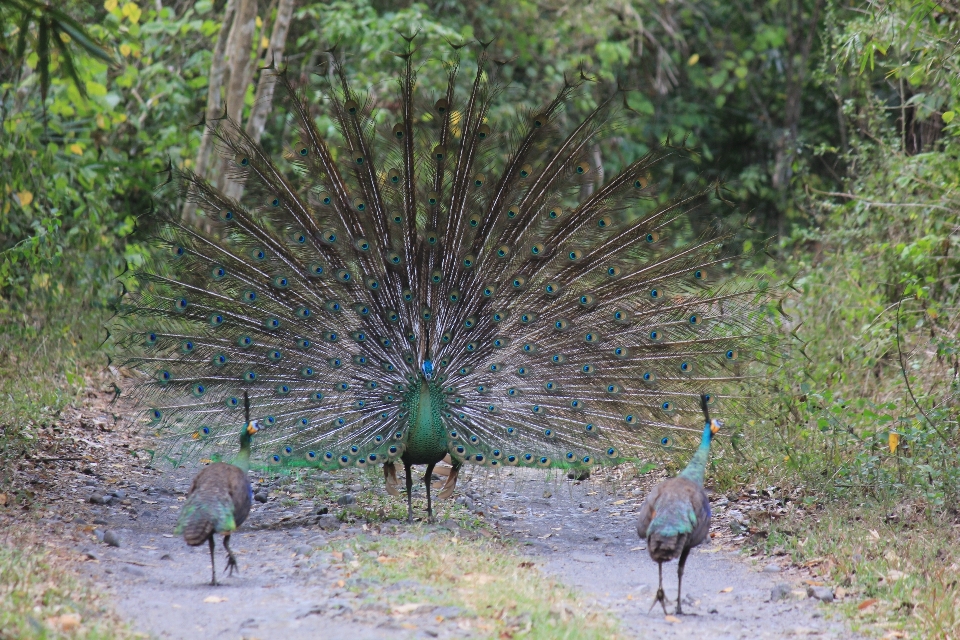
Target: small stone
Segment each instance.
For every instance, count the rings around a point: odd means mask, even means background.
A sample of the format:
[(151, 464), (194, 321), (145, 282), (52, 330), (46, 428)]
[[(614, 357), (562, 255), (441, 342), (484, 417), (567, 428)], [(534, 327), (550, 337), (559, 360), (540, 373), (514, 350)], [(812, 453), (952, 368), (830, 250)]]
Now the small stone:
[(714, 606), (712, 606), (708, 608), (707, 611), (709, 614), (716, 614), (718, 613), (718, 609)]
[(548, 499), (552, 497), (552, 495), (553, 495), (551, 491), (547, 490), (548, 491), (544, 491), (542, 495), (544, 499)]
[(432, 614), (435, 616), (439, 616), (445, 619), (451, 619), (459, 617), (463, 612), (460, 608), (452, 606), (441, 606), (433, 609)]
[(100, 529), (94, 529), (93, 533), (99, 542), (103, 542), (104, 538), (104, 531)]
[(355, 493), (359, 493), (363, 491), (363, 486), (359, 484), (354, 484), (347, 487), (350, 492)]
[(97, 561), (95, 560), (99, 560), (99, 557), (94, 551), (87, 548), (80, 549), (80, 553), (87, 559)]
[(784, 583), (779, 583), (772, 588), (770, 597), (771, 601), (775, 602), (788, 599), (791, 597), (792, 587), (790, 584)]
[(727, 506), (730, 502), (728, 498), (724, 496), (722, 496), (716, 500), (713, 504), (715, 505), (713, 506), (720, 507)]
[(126, 572), (138, 577), (144, 577), (146, 574), (141, 568), (134, 566), (123, 564), (125, 565), (121, 565), (121, 569)]
[(94, 525), (109, 525), (108, 521), (102, 518), (96, 518), (92, 521)]
[(98, 492), (94, 492), (88, 499), (89, 502), (93, 504), (99, 504), (104, 505), (109, 504), (113, 497), (113, 496), (103, 494)]
[(503, 514), (500, 519), (503, 521), (511, 522), (517, 520), (516, 516), (513, 514)]
[(92, 479), (87, 479), (84, 481), (84, 485), (92, 487), (98, 485), (97, 480), (90, 478)]
[(121, 500), (126, 499), (127, 495), (125, 491), (121, 489), (117, 489), (110, 492), (110, 496), (111, 495)]
[(474, 510), (474, 501), (470, 498), (466, 496), (461, 496), (456, 499), (455, 503), (461, 505), (466, 509), (470, 511)]
[(160, 556), (160, 560), (165, 560), (172, 561), (172, 556), (168, 553), (166, 553)]
[(313, 549), (310, 545), (304, 544), (300, 544), (302, 545), (298, 545), (294, 548), (294, 552), (298, 555), (303, 556), (311, 556)]
[(503, 493), (504, 496), (508, 498), (514, 498), (519, 497), (520, 493), (511, 491), (507, 491)]
[(812, 597), (825, 603), (832, 603), (834, 600), (834, 594), (832, 589), (828, 587), (810, 586), (807, 590), (808, 597)]
[(355, 559), (355, 555), (352, 551), (348, 550), (345, 550), (342, 555), (343, 555), (343, 559), (346, 563)]
[(102, 541), (107, 544), (114, 547), (121, 547), (121, 542), (120, 538), (118, 534), (112, 530), (106, 530), (103, 535)]
[(340, 526), (340, 523), (336, 516), (329, 514), (325, 514), (317, 517), (317, 525), (324, 530), (338, 530)]
[(266, 503), (268, 499), (268, 495), (266, 491), (260, 491), (254, 495), (254, 500), (260, 503)]
[(347, 493), (338, 498), (337, 503), (338, 505), (343, 506), (351, 505), (356, 503), (355, 497), (351, 494)]
[(763, 569), (763, 573), (778, 573), (782, 570), (779, 565), (775, 563), (767, 564)]
[(320, 515), (324, 515), (329, 513), (329, 511), (328, 507), (324, 506), (316, 509), (315, 514), (319, 516)]

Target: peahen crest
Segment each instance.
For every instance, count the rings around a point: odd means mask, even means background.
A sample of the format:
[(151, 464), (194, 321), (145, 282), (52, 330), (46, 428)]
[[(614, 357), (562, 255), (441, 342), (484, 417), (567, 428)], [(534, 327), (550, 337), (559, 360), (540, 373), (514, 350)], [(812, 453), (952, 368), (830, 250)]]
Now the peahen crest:
[[(766, 331), (769, 293), (760, 277), (731, 277), (724, 233), (703, 219), (713, 190), (692, 190), (676, 200), (663, 200), (651, 182), (659, 163), (684, 152), (667, 146), (656, 148), (604, 181), (590, 146), (615, 124), (622, 99), (615, 91), (580, 122), (570, 125), (565, 107), (583, 82), (566, 83), (552, 102), (508, 125), (489, 118), (502, 93), (494, 64), (482, 50), (461, 91), (461, 64), (449, 64), (447, 92), (429, 97), (418, 89), (412, 55), (401, 56), (396, 95), (367, 96), (353, 89), (338, 63), (327, 76), (323, 104), (309, 103), (282, 70), (275, 75), (290, 104), (288, 152), (274, 159), (227, 118), (210, 126), (224, 154), (233, 159), (232, 177), (246, 187), (240, 201), (231, 199), (187, 169), (177, 173), (181, 191), (206, 216), (201, 229), (170, 216), (159, 230), (160, 260), (141, 269), (123, 307), (127, 364), (147, 374), (137, 393), (175, 463), (233, 442), (245, 391), (263, 431), (255, 446), (255, 457), (269, 465), (333, 468), (379, 465), (405, 457), (417, 464), (449, 453), (457, 461), (488, 465), (579, 468), (618, 462), (670, 444), (700, 412), (699, 394), (706, 390), (728, 417), (739, 412), (742, 359), (756, 355)], [(320, 129), (317, 110), (325, 111), (335, 127)]]

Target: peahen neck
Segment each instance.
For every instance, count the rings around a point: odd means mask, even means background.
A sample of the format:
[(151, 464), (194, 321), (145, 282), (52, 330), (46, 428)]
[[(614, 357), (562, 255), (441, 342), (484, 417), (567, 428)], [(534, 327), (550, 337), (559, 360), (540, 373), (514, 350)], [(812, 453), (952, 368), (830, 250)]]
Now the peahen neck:
[(241, 434), (240, 441), (240, 450), (236, 457), (232, 460), (231, 464), (241, 469), (246, 474), (249, 470), (250, 464), (251, 442), (252, 438), (245, 424), (244, 429)]
[(705, 425), (700, 445), (696, 451), (693, 457), (685, 468), (678, 476), (692, 481), (702, 486), (704, 480), (706, 465), (708, 461), (712, 436), (711, 425), (708, 421)]

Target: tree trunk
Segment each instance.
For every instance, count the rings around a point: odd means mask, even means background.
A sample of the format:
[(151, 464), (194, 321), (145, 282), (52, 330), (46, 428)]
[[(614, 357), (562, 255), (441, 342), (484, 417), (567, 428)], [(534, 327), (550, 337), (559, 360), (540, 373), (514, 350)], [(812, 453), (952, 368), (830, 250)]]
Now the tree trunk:
[[(235, 13), (237, 0), (228, 0), (224, 13), (223, 21), (218, 39), (213, 53), (209, 75), (207, 103), (204, 121), (207, 125), (222, 114), (222, 106), (221, 91), (226, 68), (224, 56)], [(197, 154), (194, 170), (200, 176), (206, 175), (213, 146), (213, 138), (209, 131), (204, 126), (200, 147)], [(184, 203), (181, 216), (184, 222), (196, 225), (202, 221), (196, 214), (196, 207), (188, 201)]]
[[(229, 76), (225, 98), (227, 116), (236, 123), (241, 123), (246, 92), (253, 74), (254, 61), (252, 55), (253, 40), (256, 29), (256, 0), (238, 0), (237, 11), (227, 48), (226, 57), (229, 63)], [(216, 185), (219, 190), (225, 191), (230, 181), (226, 169), (226, 160), (221, 157), (218, 162), (211, 165), (216, 167)]]
[[(263, 58), (269, 63), (270, 67), (262, 69), (259, 78), (253, 106), (245, 127), (246, 132), (254, 142), (259, 142), (265, 127), (266, 120), (272, 108), (272, 104), (276, 82), (275, 73), (282, 65), (285, 45), (295, 3), (295, 0), (280, 0), (277, 9), (276, 17), (268, 47)], [(243, 184), (239, 182), (231, 182), (224, 192), (230, 197), (237, 199), (243, 194)]]

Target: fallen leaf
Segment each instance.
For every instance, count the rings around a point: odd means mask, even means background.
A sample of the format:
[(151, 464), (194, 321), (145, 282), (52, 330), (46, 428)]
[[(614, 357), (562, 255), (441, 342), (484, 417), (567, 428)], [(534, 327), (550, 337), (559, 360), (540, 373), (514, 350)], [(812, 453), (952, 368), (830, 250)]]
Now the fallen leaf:
[(227, 601), (228, 599), (224, 597), (215, 596), (210, 596), (206, 597), (203, 601), (205, 603), (219, 603)]
[(336, 583), (337, 586), (341, 588), (343, 588), (345, 585), (345, 581), (343, 580), (338, 580)]
[(643, 550), (647, 547), (639, 546), (638, 547), (634, 547), (629, 550), (631, 551), (636, 551)]
[(156, 550), (159, 548), (155, 546), (151, 546), (143, 545), (141, 547), (142, 549), (151, 550)]
[(65, 614), (48, 618), (46, 621), (48, 625), (62, 632), (68, 632), (75, 631), (80, 625), (82, 619), (80, 615), (75, 613)]
[(403, 614), (412, 612), (421, 607), (425, 606), (424, 603), (409, 603), (401, 605), (396, 605), (391, 608), (394, 613), (399, 613)]
[(343, 553), (341, 552), (333, 551), (335, 552), (331, 552), (331, 554), (336, 560), (341, 561), (343, 560)]
[(6, 493), (0, 493), (0, 506), (6, 506), (8, 501), (8, 498)]
[(671, 615), (666, 615), (664, 619), (666, 622), (675, 623), (680, 623), (681, 621), (680, 619), (675, 616)]
[(733, 587), (731, 586), (732, 587), (727, 587), (719, 591), (719, 593), (729, 593), (733, 591)]
[(871, 529), (869, 532), (871, 536), (878, 540), (881, 538), (879, 533), (875, 530)]
[(874, 598), (870, 598), (858, 604), (857, 608), (862, 611), (869, 607), (878, 603), (878, 599)]
[(378, 556), (377, 561), (382, 564), (396, 562), (398, 561), (398, 559), (385, 556)]
[(412, 629), (417, 629), (417, 626), (413, 624), (409, 623), (401, 623), (401, 625), (400, 626), (404, 628), (414, 630)]
[(629, 501), (626, 499), (622, 499), (614, 502), (613, 501), (613, 505), (621, 505), (626, 503)]

